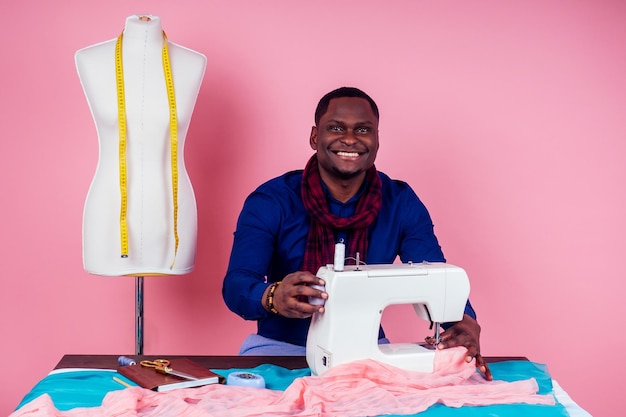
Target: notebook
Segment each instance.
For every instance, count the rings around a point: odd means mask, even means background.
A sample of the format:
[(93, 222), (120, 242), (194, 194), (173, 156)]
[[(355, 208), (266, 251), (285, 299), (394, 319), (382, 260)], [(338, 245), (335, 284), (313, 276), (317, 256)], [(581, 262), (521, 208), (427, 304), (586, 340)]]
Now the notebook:
[(118, 372), (139, 385), (145, 388), (161, 392), (169, 391), (175, 389), (195, 387), (212, 384), (220, 383), (224, 383), (224, 378), (199, 364), (187, 358), (171, 359), (169, 367), (176, 371), (190, 375), (199, 379), (195, 380), (190, 380), (159, 372), (153, 368), (141, 366), (140, 364), (117, 367)]

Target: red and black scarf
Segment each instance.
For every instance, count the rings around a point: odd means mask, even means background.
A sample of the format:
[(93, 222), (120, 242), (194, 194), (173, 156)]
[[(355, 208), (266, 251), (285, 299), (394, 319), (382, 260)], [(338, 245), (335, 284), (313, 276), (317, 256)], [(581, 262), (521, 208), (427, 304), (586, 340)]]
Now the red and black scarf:
[(342, 230), (348, 232), (348, 244), (346, 248), (346, 257), (354, 257), (358, 251), (361, 258), (365, 263), (368, 246), (368, 228), (377, 217), (382, 204), (381, 181), (374, 165), (366, 173), (366, 189), (357, 203), (354, 215), (346, 218), (342, 218), (329, 213), (327, 200), (324, 192), (318, 166), (317, 157), (315, 153), (308, 162), (303, 172), (301, 193), (304, 205), (311, 219), (310, 229), (308, 233), (307, 245), (301, 270), (309, 271), (315, 274), (320, 267), (334, 262), (335, 232)]

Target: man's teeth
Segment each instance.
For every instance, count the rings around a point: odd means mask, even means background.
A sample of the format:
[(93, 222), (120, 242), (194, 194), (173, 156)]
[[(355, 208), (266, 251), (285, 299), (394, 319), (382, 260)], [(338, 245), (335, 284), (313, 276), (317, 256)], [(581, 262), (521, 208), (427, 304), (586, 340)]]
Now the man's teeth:
[(348, 152), (340, 151), (336, 153), (338, 156), (349, 157), (357, 157), (359, 156), (358, 152)]

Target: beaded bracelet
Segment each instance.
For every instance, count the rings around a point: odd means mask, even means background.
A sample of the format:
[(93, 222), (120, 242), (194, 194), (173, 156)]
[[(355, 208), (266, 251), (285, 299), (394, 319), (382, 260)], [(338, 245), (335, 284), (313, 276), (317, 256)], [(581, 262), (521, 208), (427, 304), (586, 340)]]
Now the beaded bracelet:
[(274, 294), (276, 289), (281, 283), (281, 281), (278, 281), (271, 284), (268, 293), (265, 304), (267, 310), (275, 314), (279, 314), (278, 310), (275, 308), (274, 303)]

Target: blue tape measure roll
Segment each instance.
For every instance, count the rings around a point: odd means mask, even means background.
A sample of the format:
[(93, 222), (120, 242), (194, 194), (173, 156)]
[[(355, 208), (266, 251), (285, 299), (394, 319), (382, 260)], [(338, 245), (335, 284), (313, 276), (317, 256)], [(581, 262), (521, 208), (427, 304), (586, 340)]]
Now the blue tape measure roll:
[(244, 386), (256, 388), (265, 388), (265, 382), (264, 378), (260, 375), (252, 373), (246, 372), (233, 372), (228, 375), (227, 380), (227, 385), (240, 386)]

